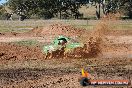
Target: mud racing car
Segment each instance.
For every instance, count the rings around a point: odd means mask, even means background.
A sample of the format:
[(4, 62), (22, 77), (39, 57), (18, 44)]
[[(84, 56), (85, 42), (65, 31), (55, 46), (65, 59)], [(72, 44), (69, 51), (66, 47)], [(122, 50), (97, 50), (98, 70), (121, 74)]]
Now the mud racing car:
[(43, 51), (46, 55), (45, 59), (46, 58), (51, 58), (60, 57), (64, 57), (66, 52), (70, 52), (76, 48), (83, 48), (84, 46), (84, 44), (82, 43), (80, 43), (71, 38), (61, 35), (61, 36), (56, 37), (50, 45), (43, 46)]

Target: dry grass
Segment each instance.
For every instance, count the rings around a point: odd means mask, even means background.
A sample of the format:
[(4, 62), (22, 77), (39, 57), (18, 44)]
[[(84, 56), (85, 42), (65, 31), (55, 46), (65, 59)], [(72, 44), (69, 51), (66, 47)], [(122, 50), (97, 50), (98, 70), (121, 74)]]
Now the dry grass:
[[(33, 20), (17, 21), (5, 21), (1, 20), (0, 23), (0, 32), (26, 32), (32, 29), (33, 28), (39, 26), (37, 27), (45, 26), (53, 24), (61, 23), (62, 24), (73, 25), (75, 27), (84, 28), (90, 30), (88, 29), (93, 29), (94, 26), (98, 23), (100, 22), (97, 20)], [(112, 29), (124, 29), (122, 30), (127, 29), (132, 29), (132, 20), (126, 21), (116, 20), (118, 21), (112, 21), (106, 22), (112, 24)]]

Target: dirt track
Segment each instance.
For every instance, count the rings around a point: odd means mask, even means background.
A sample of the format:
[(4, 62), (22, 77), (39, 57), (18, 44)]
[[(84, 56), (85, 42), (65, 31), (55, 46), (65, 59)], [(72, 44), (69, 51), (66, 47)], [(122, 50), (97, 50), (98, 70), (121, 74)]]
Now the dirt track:
[[(65, 71), (60, 72), (60, 70), (54, 69), (49, 70), (43, 69), (42, 70), (36, 69), (21, 69), (15, 70), (9, 69), (11, 70), (0, 71), (4, 73), (0, 73), (1, 79), (3, 79), (3, 81), (1, 85), (2, 86), (10, 85), (8, 86), (10, 87), (14, 86), (16, 87), (20, 87), (18, 88), (23, 87), (25, 88), (30, 87), (28, 88), (32, 87), (39, 88), (37, 87), (42, 88), (61, 88), (62, 86), (65, 87), (67, 86), (72, 87), (76, 87), (74, 86), (78, 87), (79, 85), (79, 83), (77, 84), (73, 84), (72, 81), (76, 80), (75, 82), (77, 83), (78, 77), (79, 75), (75, 73), (67, 72), (63, 72)], [(10, 78), (7, 82), (6, 78)], [(7, 75), (8, 74), (10, 75)]]
[[(104, 56), (101, 56), (107, 58), (118, 57), (123, 57), (132, 58), (132, 46), (131, 48), (132, 44), (132, 36), (128, 35), (130, 36), (106, 36), (105, 42), (104, 42), (106, 47), (103, 47), (102, 55)], [(47, 43), (52, 42), (53, 38), (50, 38), (50, 36), (48, 37), (27, 37), (19, 36), (17, 37), (0, 37), (0, 42), (8, 42), (6, 43), (11, 42), (26, 41), (31, 40), (35, 40), (41, 43)], [(4, 47), (6, 46), (1, 46)]]
[[(34, 32), (33, 36), (29, 33), (23, 37), (23, 34), (12, 34), (7, 37), (6, 38), (6, 34), (0, 36), (0, 61), (1, 65), (0, 76), (0, 87), (17, 88), (81, 88), (81, 87), (78, 81), (78, 78), (80, 78), (80, 68), (83, 67), (87, 70), (97, 79), (131, 79), (132, 81), (132, 38), (131, 34), (132, 32), (121, 31), (112, 31), (108, 34), (106, 31), (103, 41), (101, 49), (102, 50), (102, 54), (96, 58), (88, 58), (72, 59), (74, 58), (66, 59), (60, 59), (56, 58), (55, 60), (44, 60), (44, 55), (41, 51), (41, 47), (39, 46), (22, 46), (10, 43), (9, 42), (21, 41), (30, 40), (36, 40), (42, 43), (51, 42), (52, 38), (42, 35), (46, 32), (41, 29), (39, 31), (34, 29), (31, 33)], [(73, 32), (74, 36), (78, 36), (82, 34), (84, 31), (78, 31), (76, 34), (76, 30), (72, 27), (66, 26), (61, 27), (59, 26), (61, 32), (57, 32), (55, 35), (56, 28), (57, 26), (56, 25), (51, 27), (52, 30), (53, 28), (53, 32), (47, 32), (53, 35), (52, 37), (54, 37), (59, 34), (60, 34), (64, 33), (62, 31), (68, 30), (66, 34), (67, 36), (71, 37), (72, 33), (70, 34), (68, 33), (71, 32), (69, 28), (72, 28), (72, 32)], [(62, 29), (66, 27), (66, 29), (62, 30)], [(112, 87), (115, 88), (120, 88), (118, 87)], [(47, 38), (51, 38), (49, 39), (47, 41)], [(132, 86), (127, 87), (131, 88)], [(108, 88), (112, 88), (111, 86)]]
[[(42, 69), (36, 68), (30, 69), (30, 68), (12, 69), (10, 69), (0, 70), (0, 87), (5, 86), (11, 88), (13, 87), (18, 88), (39, 88), (76, 88), (82, 88), (79, 83), (78, 80), (79, 79), (81, 75), (80, 72), (81, 72), (80, 68), (76, 67), (78, 68), (74, 67), (75, 68), (70, 67), (70, 65), (72, 65), (75, 63), (73, 62), (67, 62), (65, 59), (65, 64), (70, 63), (69, 64), (69, 65), (68, 69), (64, 68), (65, 67), (57, 68), (53, 67), (51, 68), (45, 69), (47, 68)], [(132, 80), (132, 73), (130, 65), (131, 64), (130, 61), (132, 60), (125, 60), (125, 64), (124, 61), (124, 59), (120, 59), (114, 60), (114, 59), (107, 61), (104, 60), (106, 59), (100, 59), (102, 62), (97, 61), (98, 59), (94, 59), (92, 60), (88, 60), (86, 61), (90, 61), (93, 63), (98, 63), (98, 65), (96, 66), (89, 66), (85, 67), (85, 70), (89, 71), (94, 78), (97, 79), (128, 79)], [(117, 86), (109, 86), (109, 88), (120, 88)], [(59, 66), (59, 64), (51, 64), (54, 66)], [(60, 59), (61, 63), (63, 63), (64, 65), (64, 61)], [(73, 60), (77, 63), (79, 62), (77, 60)], [(115, 62), (119, 62), (120, 60), (120, 63), (115, 64)], [(82, 62), (80, 64), (84, 63), (83, 59)], [(48, 61), (43, 62), (46, 63), (50, 61)], [(102, 88), (100, 86), (96, 88)], [(91, 88), (94, 88), (92, 85)], [(130, 88), (131, 88), (131, 86), (127, 87)], [(36, 62), (40, 63), (37, 61), (36, 61)], [(104, 86), (105, 88), (107, 87), (105, 86)], [(126, 86), (123, 87), (126, 88)]]

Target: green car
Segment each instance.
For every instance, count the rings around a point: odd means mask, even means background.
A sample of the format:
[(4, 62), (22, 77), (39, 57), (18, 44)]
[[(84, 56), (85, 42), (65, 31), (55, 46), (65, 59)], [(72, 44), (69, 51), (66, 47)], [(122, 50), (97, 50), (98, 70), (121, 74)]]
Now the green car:
[(76, 41), (72, 39), (62, 35), (57, 37), (56, 37), (50, 45), (43, 46), (43, 52), (47, 54), (49, 52), (55, 51), (60, 49), (64, 46), (61, 44), (62, 42), (65, 43), (66, 49), (73, 49), (78, 47), (82, 47), (85, 45), (83, 43), (79, 43)]

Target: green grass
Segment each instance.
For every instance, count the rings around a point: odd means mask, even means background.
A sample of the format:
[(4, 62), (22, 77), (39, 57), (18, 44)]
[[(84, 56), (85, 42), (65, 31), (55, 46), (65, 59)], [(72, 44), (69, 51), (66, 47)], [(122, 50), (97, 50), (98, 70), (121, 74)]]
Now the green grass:
[(19, 30), (15, 28), (11, 28), (7, 27), (9, 28), (5, 27), (0, 27), (0, 32), (3, 33), (11, 32), (15, 32), (19, 33), (28, 32), (28, 30), (24, 29), (19, 29)]
[(34, 46), (39, 45), (39, 42), (36, 40), (25, 40), (27, 41), (23, 41), (13, 42), (15, 44), (25, 46)]
[(121, 24), (123, 25), (119, 25), (119, 27), (122, 27), (124, 29), (132, 29), (132, 24)]

